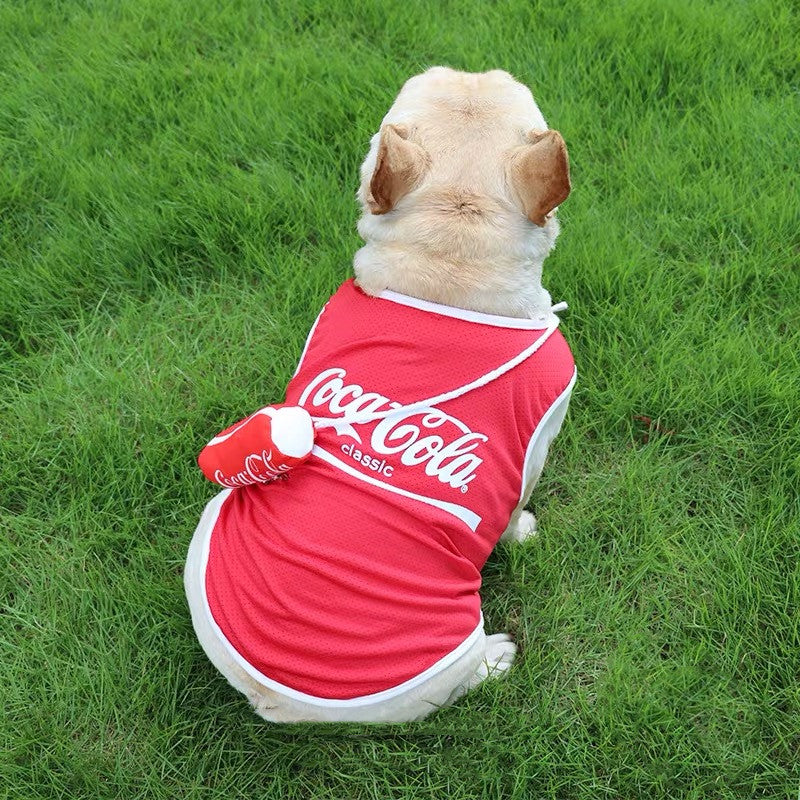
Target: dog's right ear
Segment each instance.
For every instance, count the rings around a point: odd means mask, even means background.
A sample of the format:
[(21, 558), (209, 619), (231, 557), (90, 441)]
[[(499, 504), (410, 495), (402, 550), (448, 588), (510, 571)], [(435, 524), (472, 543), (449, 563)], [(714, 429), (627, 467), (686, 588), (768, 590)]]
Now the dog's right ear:
[(570, 192), (569, 166), (566, 145), (560, 133), (554, 130), (532, 131), (527, 136), (529, 144), (520, 147), (511, 160), (510, 169), (511, 182), (522, 203), (525, 213), (529, 220), (540, 227), (545, 225), (555, 207), (565, 200)]
[(422, 147), (408, 139), (408, 130), (403, 125), (387, 124), (381, 131), (375, 170), (371, 178), (368, 204), (372, 214), (384, 214), (392, 210), (400, 199), (411, 191), (419, 182), (429, 165), (429, 156)]

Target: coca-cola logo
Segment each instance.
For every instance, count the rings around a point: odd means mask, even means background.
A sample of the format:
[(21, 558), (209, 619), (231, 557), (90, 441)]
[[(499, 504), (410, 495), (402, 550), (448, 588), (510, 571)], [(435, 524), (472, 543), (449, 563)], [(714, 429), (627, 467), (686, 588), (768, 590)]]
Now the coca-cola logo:
[(364, 445), (352, 417), (366, 417), (369, 423), (368, 415), (397, 409), (398, 411), (376, 422), (369, 438), (369, 447), (380, 456), (398, 455), (403, 466), (424, 468), (424, 473), (465, 493), (483, 460), (474, 451), (489, 438), (483, 434), (474, 432), (460, 420), (434, 407), (408, 408), (376, 392), (368, 392), (358, 383), (346, 383), (347, 370), (335, 366), (323, 371), (306, 386), (299, 399), (299, 405), (306, 407), (312, 414), (319, 410), (326, 410), (338, 421), (332, 426), (339, 436), (349, 437)]
[(217, 469), (214, 474), (214, 481), (228, 488), (236, 488), (249, 485), (268, 482), (288, 471), (291, 467), (285, 463), (274, 464), (272, 451), (263, 450), (259, 453), (251, 453), (244, 460), (243, 469), (231, 475), (225, 474), (221, 469)]

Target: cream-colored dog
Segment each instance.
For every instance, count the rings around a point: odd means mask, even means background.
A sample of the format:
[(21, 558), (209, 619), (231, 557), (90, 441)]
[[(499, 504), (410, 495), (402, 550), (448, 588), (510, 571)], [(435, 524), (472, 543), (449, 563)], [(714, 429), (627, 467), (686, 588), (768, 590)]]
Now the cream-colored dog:
[[(570, 191), (566, 147), (559, 133), (549, 129), (529, 90), (502, 70), (472, 75), (437, 66), (407, 81), (374, 137), (362, 168), (358, 198), (364, 211), (357, 227), (366, 244), (355, 256), (355, 282), (368, 296), (391, 292), (426, 302), (504, 318), (553, 320), (552, 300), (541, 284), (542, 263), (554, 245), (559, 229), (554, 212)], [(517, 649), (507, 634), (485, 635), (481, 629), (446, 665), (423, 680), (411, 681), (407, 689), (350, 703), (318, 702), (286, 694), (257, 680), (231, 653), (208, 618), (203, 591), (204, 542), (223, 498), (222, 494), (208, 505), (191, 545), (185, 573), (185, 583), (195, 629), (206, 654), (230, 683), (247, 696), (258, 714), (271, 721), (402, 721), (416, 719), (452, 702), (486, 678), (508, 670)], [(526, 454), (521, 495), (502, 540), (520, 541), (535, 533), (536, 519), (524, 508), (543, 468), (549, 445), (563, 424), (572, 382), (542, 418), (534, 446)]]

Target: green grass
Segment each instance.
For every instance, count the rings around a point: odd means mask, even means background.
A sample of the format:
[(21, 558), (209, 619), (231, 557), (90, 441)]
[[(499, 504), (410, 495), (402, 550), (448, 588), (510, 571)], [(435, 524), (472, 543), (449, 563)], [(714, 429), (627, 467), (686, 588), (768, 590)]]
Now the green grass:
[[(793, 2), (446, 2), (73, 2), (40, 1), (0, 5), (0, 798), (556, 798), (797, 798), (800, 742), (800, 333), (800, 104), (798, 7)], [(350, 271), (355, 248), (357, 168), (374, 131), (405, 77), (438, 62), (466, 69), (506, 68), (532, 87), (549, 122), (563, 132), (571, 153), (574, 192), (562, 208), (563, 236), (545, 267), (545, 285), (571, 308), (563, 323), (578, 362), (579, 378), (567, 424), (533, 499), (542, 535), (521, 549), (499, 548), (485, 570), (485, 610), (491, 629), (514, 631), (522, 654), (505, 682), (490, 684), (425, 722), (394, 727), (266, 725), (216, 673), (195, 643), (182, 592), (181, 567), (191, 531), (213, 489), (194, 466), (195, 453), (216, 430), (282, 394), (318, 308)]]

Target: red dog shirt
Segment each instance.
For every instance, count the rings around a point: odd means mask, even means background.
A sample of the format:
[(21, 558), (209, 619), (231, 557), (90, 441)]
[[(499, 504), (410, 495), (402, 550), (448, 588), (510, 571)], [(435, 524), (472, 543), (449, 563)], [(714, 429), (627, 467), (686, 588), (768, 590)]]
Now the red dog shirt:
[(480, 570), (520, 501), (526, 453), (538, 426), (558, 398), (571, 389), (575, 366), (554, 314), (543, 320), (525, 320), (468, 312), (388, 292), (368, 297), (350, 281), (344, 283), (319, 315), (286, 393), (286, 403), (303, 407), (320, 423), (311, 457), (282, 480), (228, 490), (206, 541), (206, 601), (212, 624), (233, 657), (260, 683), (300, 699), (344, 701), (402, 690), (457, 659), (480, 631)]

